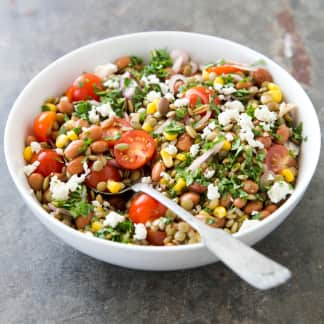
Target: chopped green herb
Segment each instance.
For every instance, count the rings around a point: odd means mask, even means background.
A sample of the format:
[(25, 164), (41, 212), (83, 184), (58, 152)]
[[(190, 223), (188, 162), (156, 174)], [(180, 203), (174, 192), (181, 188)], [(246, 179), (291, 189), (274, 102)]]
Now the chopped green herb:
[(174, 121), (171, 121), (164, 129), (165, 132), (169, 134), (180, 134), (184, 133), (185, 129), (185, 127), (181, 124), (178, 123)]
[(87, 101), (81, 101), (76, 104), (75, 109), (74, 115), (75, 115), (82, 119), (87, 120), (88, 120), (88, 114), (91, 110), (92, 109), (92, 105)]
[(149, 75), (153, 74), (160, 78), (164, 78), (167, 74), (167, 72), (164, 68), (172, 66), (172, 60), (167, 50), (165, 49), (157, 49), (152, 51), (151, 52), (151, 61), (144, 68), (144, 75)]

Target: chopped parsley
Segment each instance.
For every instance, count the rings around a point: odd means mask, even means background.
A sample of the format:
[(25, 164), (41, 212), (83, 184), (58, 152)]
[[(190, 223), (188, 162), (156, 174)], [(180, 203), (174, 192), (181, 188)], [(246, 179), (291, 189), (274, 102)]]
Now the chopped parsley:
[(77, 103), (75, 107), (75, 111), (73, 114), (78, 117), (85, 120), (88, 120), (88, 114), (92, 109), (92, 105), (87, 101), (81, 101)]
[(167, 75), (167, 71), (164, 68), (172, 66), (172, 60), (169, 53), (166, 49), (157, 49), (151, 51), (151, 60), (144, 68), (144, 75), (149, 75), (153, 74), (157, 76), (159, 78), (163, 78)]
[(125, 110), (126, 112), (127, 102), (125, 98), (122, 93), (122, 91), (118, 89), (113, 90), (97, 92), (100, 97), (100, 101), (103, 103), (110, 103), (111, 106), (114, 111), (118, 117), (123, 117)]
[(291, 134), (292, 139), (296, 141), (296, 142), (300, 144), (302, 141), (306, 139), (307, 138), (304, 138), (302, 134), (303, 130), (303, 124), (301, 122), (294, 128), (292, 128), (292, 136)]
[(165, 132), (169, 134), (180, 134), (184, 133), (185, 129), (184, 125), (181, 124), (174, 121), (171, 121), (164, 129)]
[(95, 236), (99, 238), (105, 239), (109, 238), (111, 240), (116, 242), (129, 243), (131, 239), (131, 237), (134, 231), (134, 227), (133, 223), (129, 220), (125, 220), (117, 225), (115, 228), (110, 227), (105, 227), (101, 229), (94, 233)]

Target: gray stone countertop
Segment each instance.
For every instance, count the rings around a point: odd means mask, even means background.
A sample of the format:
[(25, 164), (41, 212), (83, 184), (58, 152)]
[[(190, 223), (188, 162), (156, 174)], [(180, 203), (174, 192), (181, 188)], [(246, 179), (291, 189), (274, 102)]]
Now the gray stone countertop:
[[(0, 323), (223, 323), (245, 324), (264, 323), (280, 323), (311, 324), (324, 323), (324, 160), (322, 155), (317, 171), (303, 199), (284, 224), (255, 247), (261, 252), (286, 265), (293, 271), (293, 279), (287, 284), (267, 292), (256, 291), (241, 281), (220, 263), (192, 270), (171, 272), (145, 272), (128, 270), (100, 262), (80, 253), (66, 245), (45, 229), (30, 212), (20, 197), (8, 173), (3, 154), (3, 133), (1, 131), (0, 205)], [(83, 1), (1, 0), (0, 5), (0, 124), (3, 131), (11, 105), (24, 86), (35, 74), (52, 61), (73, 49), (93, 41), (124, 33), (155, 30), (176, 30), (200, 32), (219, 36), (239, 42), (262, 52), (287, 68), (300, 81), (315, 105), (323, 126), (324, 120), (324, 71), (323, 64), (324, 42), (324, 2), (319, 0), (305, 1), (240, 1), (236, 0), (218, 1), (169, 1), (129, 1), (95, 0)], [(288, 36), (292, 41), (292, 54), (285, 57)]]

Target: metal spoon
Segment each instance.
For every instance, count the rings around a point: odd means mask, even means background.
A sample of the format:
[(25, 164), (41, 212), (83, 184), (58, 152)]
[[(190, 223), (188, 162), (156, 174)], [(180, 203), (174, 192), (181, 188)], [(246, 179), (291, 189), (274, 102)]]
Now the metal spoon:
[[(145, 183), (136, 183), (121, 192), (132, 190), (136, 192), (143, 192), (151, 196), (172, 211), (198, 231), (201, 236), (206, 247), (213, 253), (226, 265), (240, 277), (252, 286), (259, 289), (264, 290), (272, 288), (284, 283), (291, 277), (291, 272), (285, 267), (272, 260), (236, 239), (231, 235), (220, 229), (213, 228), (196, 219), (193, 215), (165, 196)], [(113, 195), (102, 191), (101, 194), (108, 195)]]

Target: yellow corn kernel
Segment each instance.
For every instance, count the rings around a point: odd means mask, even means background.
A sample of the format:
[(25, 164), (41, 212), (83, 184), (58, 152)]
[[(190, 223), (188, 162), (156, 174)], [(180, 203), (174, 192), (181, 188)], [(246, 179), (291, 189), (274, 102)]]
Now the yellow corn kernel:
[(23, 156), (26, 162), (30, 162), (33, 156), (33, 152), (30, 146), (29, 146), (25, 147), (25, 148), (23, 152)]
[(168, 179), (162, 177), (159, 182), (161, 185), (167, 185), (169, 181), (168, 180)]
[(186, 186), (186, 182), (185, 179), (181, 178), (180, 178), (175, 182), (177, 183), (173, 186), (173, 190), (177, 193), (180, 193), (185, 186)]
[(160, 153), (160, 154), (162, 158), (163, 162), (167, 168), (169, 168), (173, 166), (173, 159), (171, 155), (164, 149), (162, 149)]
[(171, 134), (164, 132), (163, 133), (163, 134), (166, 140), (171, 141), (175, 140), (177, 138), (178, 134)]
[(155, 100), (147, 105), (147, 113), (150, 114), (154, 114), (157, 110), (158, 104), (160, 100), (161, 99), (155, 99)]
[(286, 168), (281, 171), (281, 175), (285, 178), (285, 180), (289, 183), (293, 182), (295, 180), (295, 176), (291, 169), (287, 168)]
[(149, 133), (153, 131), (153, 128), (151, 124), (145, 121), (143, 125), (142, 124), (142, 129), (147, 132), (149, 132)]
[(101, 229), (103, 225), (98, 221), (94, 221), (91, 225), (92, 232), (93, 231), (95, 232)]
[(214, 81), (214, 85), (217, 85), (215, 84), (219, 85), (223, 85), (224, 83), (224, 81), (222, 77), (221, 76), (217, 76)]
[(227, 140), (225, 140), (223, 145), (222, 148), (223, 150), (228, 151), (231, 149), (231, 143)]
[(108, 180), (107, 185), (107, 189), (112, 193), (116, 193), (120, 192), (123, 189), (124, 185), (122, 182), (117, 182), (112, 180)]
[(70, 131), (68, 131), (67, 134), (68, 138), (72, 141), (74, 141), (78, 139), (78, 135), (72, 130)]
[(63, 134), (59, 135), (56, 139), (56, 147), (59, 148), (64, 148), (69, 142), (69, 137), (67, 135)]
[(205, 80), (209, 80), (209, 76), (210, 74), (207, 70), (203, 70), (202, 75), (203, 79)]
[(55, 112), (57, 111), (57, 109), (56, 105), (50, 103), (46, 103), (45, 105), (50, 111)]
[(270, 81), (267, 85), (268, 89), (271, 90), (276, 90), (281, 91), (280, 87), (276, 84), (271, 82)]
[(219, 206), (215, 208), (213, 212), (214, 216), (221, 218), (225, 217), (227, 213), (226, 209), (222, 206)]
[(279, 90), (270, 90), (266, 92), (266, 93), (270, 95), (275, 102), (280, 103), (282, 100), (282, 92)]
[(177, 160), (181, 161), (185, 161), (186, 159), (186, 155), (182, 153), (177, 153), (179, 154), (175, 154), (177, 155), (175, 156)]

